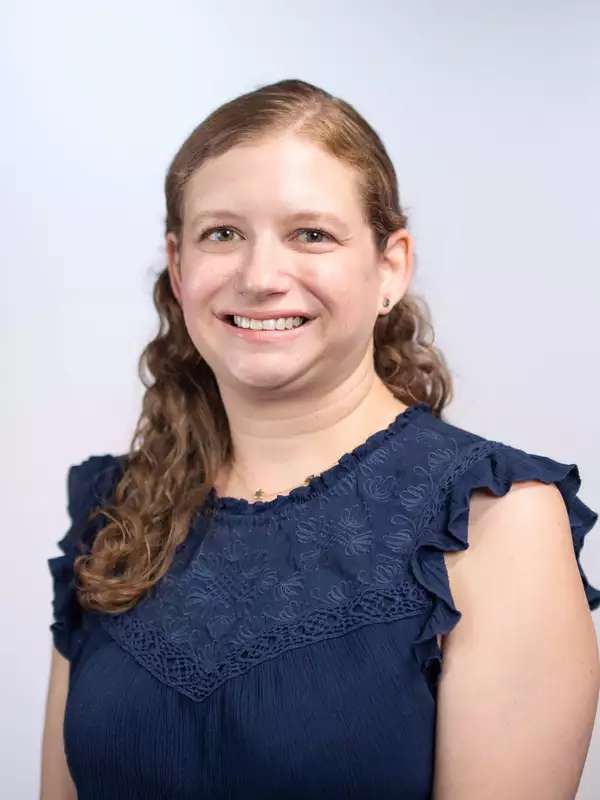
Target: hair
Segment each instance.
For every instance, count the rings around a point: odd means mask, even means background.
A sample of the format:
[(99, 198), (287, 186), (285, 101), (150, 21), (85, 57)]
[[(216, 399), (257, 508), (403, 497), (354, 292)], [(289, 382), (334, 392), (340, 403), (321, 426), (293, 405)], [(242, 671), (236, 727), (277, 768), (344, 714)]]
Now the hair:
[[(232, 445), (228, 421), (214, 373), (198, 352), (189, 335), (165, 265), (156, 275), (152, 297), (159, 316), (158, 331), (139, 356), (138, 372), (145, 389), (141, 411), (111, 503), (91, 509), (90, 519), (102, 513), (108, 520), (95, 537), (90, 552), (75, 558), (78, 602), (83, 609), (113, 613), (129, 610), (168, 570), (178, 546), (185, 540), (195, 515), (202, 507), (221, 467), (231, 461)], [(303, 80), (288, 79), (258, 88), (221, 105), (193, 130), (173, 157), (165, 178), (166, 215), (165, 234), (174, 233), (180, 242), (183, 224), (184, 192), (188, 180), (205, 161), (242, 144), (289, 133), (313, 142), (355, 169), (365, 217), (371, 227), (378, 250), (384, 251), (389, 234), (408, 225), (407, 216), (400, 203), (395, 169), (377, 133), (350, 104)], [(399, 400), (409, 405), (423, 400), (439, 418), (452, 396), (451, 378), (442, 353), (435, 346), (428, 305), (422, 297), (407, 292), (385, 315), (378, 316), (373, 332), (374, 366), (378, 376)]]

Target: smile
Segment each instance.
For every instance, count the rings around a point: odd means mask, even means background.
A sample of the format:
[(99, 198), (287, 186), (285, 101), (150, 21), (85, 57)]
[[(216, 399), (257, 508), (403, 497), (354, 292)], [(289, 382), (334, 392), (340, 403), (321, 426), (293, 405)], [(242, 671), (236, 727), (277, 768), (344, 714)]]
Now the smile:
[(264, 342), (262, 343), (281, 341), (289, 342), (300, 335), (315, 322), (314, 318), (308, 319), (297, 327), (293, 328), (280, 330), (276, 329), (266, 330), (257, 330), (249, 328), (237, 327), (229, 317), (219, 320), (226, 330), (238, 338), (252, 342)]

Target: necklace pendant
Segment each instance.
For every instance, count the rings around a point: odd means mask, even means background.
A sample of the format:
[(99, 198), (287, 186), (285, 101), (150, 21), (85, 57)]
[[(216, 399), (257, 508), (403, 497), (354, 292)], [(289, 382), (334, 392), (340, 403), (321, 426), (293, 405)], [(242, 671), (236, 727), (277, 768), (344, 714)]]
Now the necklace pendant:
[(255, 499), (256, 498), (259, 498), (264, 496), (264, 493), (262, 489), (257, 489), (254, 494)]

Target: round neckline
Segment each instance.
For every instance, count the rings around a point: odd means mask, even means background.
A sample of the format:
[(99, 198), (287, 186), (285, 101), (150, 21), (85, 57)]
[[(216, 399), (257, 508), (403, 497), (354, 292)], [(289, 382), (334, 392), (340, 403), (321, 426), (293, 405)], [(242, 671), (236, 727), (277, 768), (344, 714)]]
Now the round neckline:
[(278, 494), (274, 499), (250, 501), (246, 499), (216, 494), (216, 489), (212, 486), (206, 498), (206, 507), (221, 514), (248, 515), (278, 510), (290, 503), (305, 502), (321, 494), (334, 484), (351, 468), (384, 444), (391, 437), (400, 431), (420, 412), (432, 412), (431, 407), (428, 403), (421, 401), (407, 407), (401, 412), (385, 427), (375, 432), (350, 451), (343, 454), (333, 466), (314, 476), (306, 483), (293, 488), (286, 494)]

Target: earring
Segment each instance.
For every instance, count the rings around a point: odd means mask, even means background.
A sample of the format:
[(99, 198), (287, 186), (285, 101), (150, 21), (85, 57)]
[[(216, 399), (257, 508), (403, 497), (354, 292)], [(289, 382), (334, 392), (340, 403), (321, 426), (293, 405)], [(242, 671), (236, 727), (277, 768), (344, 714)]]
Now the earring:
[(386, 309), (389, 305), (390, 301), (388, 297), (385, 297), (383, 303), (383, 304)]

